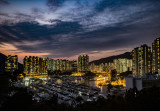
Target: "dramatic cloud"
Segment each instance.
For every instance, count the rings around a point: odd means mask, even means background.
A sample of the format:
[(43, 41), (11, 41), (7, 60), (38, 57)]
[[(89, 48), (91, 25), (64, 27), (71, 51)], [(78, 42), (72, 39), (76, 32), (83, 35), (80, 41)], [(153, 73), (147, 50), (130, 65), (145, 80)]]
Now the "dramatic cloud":
[[(17, 54), (23, 53), (30, 54), (39, 54), (44, 57), (61, 58), (66, 58), (71, 57), (68, 59), (76, 58), (80, 54), (88, 54), (91, 56), (91, 60), (96, 59), (103, 57), (117, 54), (129, 51), (133, 48), (140, 45), (145, 43), (150, 45), (153, 40), (160, 35), (160, 14), (160, 1), (158, 0), (104, 0), (46, 0), (45, 2), (39, 1), (40, 2), (35, 1), (38, 5), (29, 5), (30, 1), (21, 0), (24, 2), (12, 2), (8, 0), (10, 4), (11, 8), (7, 7), (7, 5), (2, 7), (0, 11), (0, 49), (2, 49), (3, 45), (6, 44), (13, 47)], [(22, 5), (16, 9), (15, 8), (13, 13), (12, 8), (19, 4)]]
[(8, 5), (10, 3), (5, 0), (0, 0), (0, 4), (3, 4)]

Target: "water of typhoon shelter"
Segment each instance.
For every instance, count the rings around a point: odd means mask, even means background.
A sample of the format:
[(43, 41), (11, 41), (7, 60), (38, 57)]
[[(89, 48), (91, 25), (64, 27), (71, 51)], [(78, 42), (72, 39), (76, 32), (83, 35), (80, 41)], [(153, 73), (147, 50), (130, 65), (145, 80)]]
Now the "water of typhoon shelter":
[[(109, 83), (109, 82), (107, 83), (106, 82), (109, 78), (109, 76), (107, 75), (98, 75), (94, 77), (82, 76), (61, 76), (45, 75), (29, 75), (27, 76), (23, 79), (23, 82), (26, 87), (27, 86), (29, 86), (35, 79), (39, 80), (37, 79), (43, 80), (43, 84), (46, 84), (48, 81), (49, 80), (51, 79), (52, 81), (52, 78), (56, 78), (54, 82), (61, 84), (64, 82), (69, 80), (71, 82), (79, 83), (84, 84), (90, 87), (95, 87), (100, 88), (100, 93), (105, 94), (107, 93), (107, 86), (102, 84), (110, 84)], [(118, 81), (121, 83), (115, 82), (110, 82), (111, 83), (113, 84), (111, 85), (121, 85), (125, 86), (125, 82), (126, 81), (122, 80)], [(123, 82), (121, 81), (125, 81)]]

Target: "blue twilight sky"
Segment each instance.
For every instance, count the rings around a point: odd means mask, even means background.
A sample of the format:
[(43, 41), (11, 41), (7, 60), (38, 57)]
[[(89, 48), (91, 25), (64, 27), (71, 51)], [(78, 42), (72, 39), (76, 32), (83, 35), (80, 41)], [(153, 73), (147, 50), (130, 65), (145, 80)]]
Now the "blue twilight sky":
[(0, 0), (0, 51), (6, 55), (11, 54), (15, 54), (19, 55), (19, 59), (21, 62), (25, 55), (37, 56), (54, 58), (77, 59), (77, 56), (81, 54), (89, 54), (91, 60), (99, 59), (100, 58), (118, 54), (131, 50), (136, 47), (145, 43), (151, 46), (154, 39), (160, 36), (160, 0)]

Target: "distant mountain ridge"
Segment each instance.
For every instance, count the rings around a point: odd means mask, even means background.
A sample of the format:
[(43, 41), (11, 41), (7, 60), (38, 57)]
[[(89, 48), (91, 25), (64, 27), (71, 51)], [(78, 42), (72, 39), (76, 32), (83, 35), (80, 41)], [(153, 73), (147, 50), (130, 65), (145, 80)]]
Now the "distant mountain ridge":
[(121, 55), (112, 56), (104, 58), (98, 59), (100, 60), (95, 60), (91, 62), (90, 63), (90, 64), (95, 63), (93, 64), (98, 65), (102, 63), (106, 63), (113, 62), (114, 58), (115, 59), (123, 58), (132, 59), (131, 53), (129, 52), (125, 52), (127, 53), (119, 54)]

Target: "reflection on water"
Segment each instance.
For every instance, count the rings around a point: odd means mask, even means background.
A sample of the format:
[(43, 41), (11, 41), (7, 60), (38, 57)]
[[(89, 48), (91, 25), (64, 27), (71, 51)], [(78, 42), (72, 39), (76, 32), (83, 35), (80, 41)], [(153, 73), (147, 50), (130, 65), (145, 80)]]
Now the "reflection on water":
[[(89, 86), (97, 87), (100, 88), (101, 92), (101, 93), (105, 94), (107, 90), (107, 86), (99, 86), (99, 83), (105, 80), (100, 81), (98, 80), (90, 81), (92, 80), (87, 80)], [(96, 78), (98, 78), (97, 76)]]
[(58, 83), (62, 83), (62, 80), (61, 79), (57, 79), (56, 83), (57, 82)]

